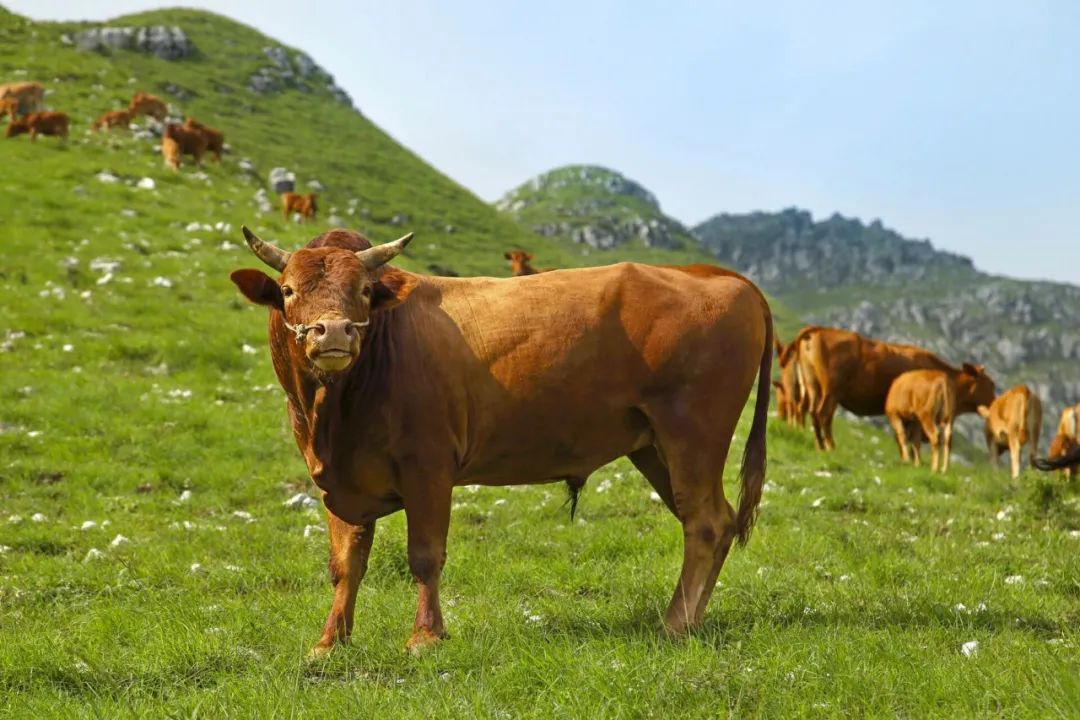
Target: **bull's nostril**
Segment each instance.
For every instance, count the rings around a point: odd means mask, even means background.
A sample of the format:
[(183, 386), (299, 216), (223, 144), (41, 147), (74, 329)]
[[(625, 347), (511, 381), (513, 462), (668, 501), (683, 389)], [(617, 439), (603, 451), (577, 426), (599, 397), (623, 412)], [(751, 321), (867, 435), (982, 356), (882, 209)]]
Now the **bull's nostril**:
[(317, 336), (321, 336), (325, 334), (326, 328), (324, 324), (320, 322), (313, 325), (313, 329)]

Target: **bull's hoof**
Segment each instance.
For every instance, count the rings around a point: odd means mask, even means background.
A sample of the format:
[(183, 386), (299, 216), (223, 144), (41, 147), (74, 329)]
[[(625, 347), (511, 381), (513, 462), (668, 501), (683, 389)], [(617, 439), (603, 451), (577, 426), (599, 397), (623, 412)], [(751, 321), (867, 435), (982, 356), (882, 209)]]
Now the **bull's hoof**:
[(436, 633), (426, 628), (421, 628), (416, 630), (407, 642), (405, 646), (405, 651), (415, 656), (420, 656), (428, 649), (435, 646), (441, 640), (446, 637), (446, 633)]
[(307, 656), (307, 662), (313, 662), (318, 661), (329, 656), (338, 644), (348, 644), (348, 638), (337, 642), (333, 641), (320, 640), (309, 652)]

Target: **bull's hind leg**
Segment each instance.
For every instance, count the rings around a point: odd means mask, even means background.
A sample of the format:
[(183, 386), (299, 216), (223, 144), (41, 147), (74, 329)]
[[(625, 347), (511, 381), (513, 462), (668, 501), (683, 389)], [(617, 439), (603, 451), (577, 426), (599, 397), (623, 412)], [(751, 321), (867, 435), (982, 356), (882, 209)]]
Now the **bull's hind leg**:
[(653, 445), (633, 452), (628, 455), (629, 459), (648, 481), (671, 512), (678, 517), (678, 513), (675, 506), (670, 474), (657, 449)]
[(374, 522), (359, 526), (351, 525), (328, 512), (328, 526), (330, 541), (330, 555), (329, 568), (334, 590), (333, 603), (320, 640), (311, 651), (312, 658), (327, 654), (335, 643), (347, 643), (352, 631), (357, 590), (366, 571), (375, 528)]
[(724, 496), (722, 474), (737, 416), (727, 419), (691, 420), (677, 413), (658, 412), (648, 412), (655, 431), (660, 451), (670, 479), (673, 510), (683, 527), (684, 549), (683, 565), (675, 592), (665, 614), (664, 624), (668, 633), (677, 634), (700, 623), (721, 569), (736, 533), (736, 513)]

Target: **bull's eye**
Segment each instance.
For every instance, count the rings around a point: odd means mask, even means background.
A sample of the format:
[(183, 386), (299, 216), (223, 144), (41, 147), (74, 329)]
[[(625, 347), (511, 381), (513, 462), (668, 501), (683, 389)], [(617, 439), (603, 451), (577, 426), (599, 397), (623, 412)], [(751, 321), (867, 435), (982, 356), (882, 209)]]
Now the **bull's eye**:
[(284, 285), (281, 290), (283, 297), (288, 298), (292, 297), (294, 293), (290, 286)]
[(362, 296), (366, 299), (370, 299), (372, 292), (372, 286), (368, 285), (363, 288), (361, 292)]

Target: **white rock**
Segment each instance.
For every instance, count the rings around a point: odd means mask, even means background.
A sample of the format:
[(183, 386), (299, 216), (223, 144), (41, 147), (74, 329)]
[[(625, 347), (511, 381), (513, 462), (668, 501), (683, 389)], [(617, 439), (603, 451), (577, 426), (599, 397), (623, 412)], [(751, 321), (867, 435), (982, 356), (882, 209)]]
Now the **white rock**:
[(325, 527), (318, 525), (306, 525), (304, 529), (303, 534), (304, 538), (308, 538), (317, 533), (325, 533)]
[(118, 182), (118, 177), (112, 174), (107, 171), (102, 171), (95, 175), (95, 178), (102, 183), (111, 184)]
[(507, 501), (505, 498), (501, 498), (496, 500), (495, 499), (494, 505), (497, 506), (507, 505)]
[(130, 544), (130, 540), (122, 534), (118, 534), (110, 543), (110, 547), (115, 548), (119, 547), (126, 544)]
[(199, 563), (193, 563), (190, 567), (190, 572), (197, 574), (203, 572), (203, 566)]
[(596, 493), (605, 493), (611, 488), (612, 484), (610, 479), (605, 479), (599, 483), (596, 488)]
[(5, 545), (0, 545), (0, 555), (6, 554), (12, 550), (13, 549), (9, 546)]
[(48, 519), (44, 514), (40, 513), (35, 513), (30, 517), (31, 521), (39, 523), (44, 522)]
[(650, 500), (654, 502), (660, 503), (663, 501), (661, 496), (655, 491), (650, 491)]
[(225, 570), (232, 572), (242, 572), (242, 567), (232, 564), (226, 564), (224, 567)]
[(189, 502), (192, 496), (192, 492), (187, 489), (182, 491), (177, 500), (178, 503), (184, 503)]
[(306, 493), (297, 493), (283, 503), (283, 506), (290, 509), (307, 508), (316, 508), (320, 505), (317, 500)]
[(199, 231), (200, 227), (200, 223), (196, 222), (190, 222), (185, 228), (185, 232), (195, 232)]
[(822, 478), (829, 478), (833, 476), (832, 472), (825, 470), (821, 470), (813, 472), (814, 476)]
[(156, 184), (153, 178), (148, 177), (144, 177), (140, 179), (136, 185), (137, 188), (151, 190), (155, 188)]
[(87, 520), (82, 523), (79, 530), (90, 530), (94, 529), (98, 527), (98, 523), (92, 520)]
[(152, 284), (154, 286), (166, 288), (170, 288), (174, 285), (171, 280), (162, 276), (158, 276), (153, 279)]
[(12, 514), (8, 518), (8, 524), (19, 524), (24, 520), (21, 516)]
[(241, 349), (244, 354), (248, 354), (253, 355), (257, 353), (257, 348), (245, 343), (241, 345)]
[(827, 498), (823, 496), (816, 499), (811, 503), (811, 508), (819, 508), (826, 499)]
[(237, 510), (232, 513), (232, 516), (237, 518), (246, 520), (246, 521), (250, 522), (254, 521), (254, 517), (247, 511)]
[(974, 640), (963, 643), (961, 647), (961, 651), (964, 656), (967, 657), (975, 656), (978, 652), (979, 648), (979, 641)]
[(1012, 585), (1023, 584), (1024, 580), (1023, 576), (1019, 575), (1012, 575), (1004, 578), (1004, 583), (1008, 585)]
[(84, 559), (84, 562), (101, 559), (105, 557), (104, 553), (100, 550), (96, 548), (91, 548), (88, 552)]

